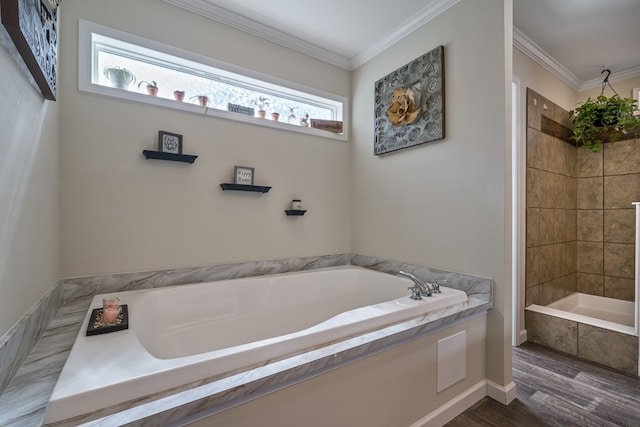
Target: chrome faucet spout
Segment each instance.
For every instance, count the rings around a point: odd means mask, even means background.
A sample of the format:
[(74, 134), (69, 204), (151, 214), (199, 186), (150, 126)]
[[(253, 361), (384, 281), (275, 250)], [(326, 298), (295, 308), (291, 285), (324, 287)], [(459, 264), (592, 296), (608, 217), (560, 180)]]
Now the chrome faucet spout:
[(403, 271), (399, 271), (398, 274), (405, 276), (412, 280), (419, 291), (420, 295), (429, 297), (432, 296), (432, 290), (428, 283), (423, 282), (414, 275), (410, 273)]

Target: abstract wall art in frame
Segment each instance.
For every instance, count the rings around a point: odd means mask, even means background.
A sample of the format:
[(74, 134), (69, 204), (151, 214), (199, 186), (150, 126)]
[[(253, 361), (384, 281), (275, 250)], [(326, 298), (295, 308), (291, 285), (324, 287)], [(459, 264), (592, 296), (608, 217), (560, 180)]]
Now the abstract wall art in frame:
[(380, 155), (445, 138), (444, 83), (444, 46), (439, 46), (382, 78), (375, 83), (375, 113), (374, 155)]
[(56, 100), (58, 29), (58, 7), (61, 0), (0, 0), (0, 10), (2, 23), (7, 31), (44, 97), (50, 100)]

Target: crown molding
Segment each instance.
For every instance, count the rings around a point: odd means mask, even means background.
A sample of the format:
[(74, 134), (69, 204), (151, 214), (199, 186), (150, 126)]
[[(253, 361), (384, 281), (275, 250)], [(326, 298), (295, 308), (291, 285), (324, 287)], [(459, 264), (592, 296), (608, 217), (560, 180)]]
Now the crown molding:
[(414, 17), (404, 23), (397, 29), (369, 48), (361, 53), (351, 58), (351, 69), (355, 69), (362, 65), (405, 37), (427, 23), (443, 13), (448, 9), (459, 2), (461, 0), (436, 0), (431, 2), (428, 6), (423, 9)]
[(568, 70), (519, 30), (513, 26), (513, 45), (536, 62), (574, 90), (579, 91), (582, 84), (581, 80)]
[(204, 0), (163, 0), (164, 2), (189, 11), (272, 42), (299, 52), (347, 70), (351, 70), (350, 59), (315, 45), (301, 40), (290, 35), (212, 4)]
[(304, 41), (278, 30), (242, 16), (210, 3), (205, 0), (163, 0), (164, 2), (243, 31), (312, 57), (347, 70), (352, 70), (362, 65), (421, 26), (430, 21), (460, 1), (461, 0), (437, 0), (433, 1), (413, 18), (406, 22), (393, 32), (365, 51), (350, 59), (313, 44)]
[[(434, 0), (414, 17), (366, 50), (351, 59), (313, 44), (299, 39), (286, 33), (237, 14), (212, 4), (205, 0), (163, 0), (164, 2), (248, 33), (349, 71), (353, 70), (364, 64), (397, 42), (457, 4), (461, 0)], [(574, 90), (581, 91), (592, 89), (601, 86), (602, 79), (595, 79), (583, 82), (518, 29), (513, 26), (513, 46), (521, 51)], [(620, 81), (640, 76), (640, 66), (620, 72), (611, 74), (610, 81)]]

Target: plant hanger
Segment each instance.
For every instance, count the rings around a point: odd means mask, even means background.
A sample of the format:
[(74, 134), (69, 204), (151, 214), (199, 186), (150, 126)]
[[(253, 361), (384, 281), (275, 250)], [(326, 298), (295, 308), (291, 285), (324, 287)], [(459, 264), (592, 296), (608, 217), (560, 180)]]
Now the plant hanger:
[(600, 74), (607, 73), (602, 83), (602, 87), (600, 95), (602, 97), (606, 86), (608, 85), (610, 89), (614, 92), (615, 95), (619, 96), (619, 95), (611, 85), (609, 81), (609, 77), (611, 73), (611, 70), (605, 67)]

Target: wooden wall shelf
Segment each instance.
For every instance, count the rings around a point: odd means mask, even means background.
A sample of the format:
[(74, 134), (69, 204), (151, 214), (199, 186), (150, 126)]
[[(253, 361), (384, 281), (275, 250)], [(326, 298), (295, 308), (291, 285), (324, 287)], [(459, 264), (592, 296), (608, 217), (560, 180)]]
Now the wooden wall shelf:
[(272, 187), (268, 186), (246, 185), (241, 184), (225, 183), (221, 183), (220, 186), (223, 191), (237, 191), (254, 192), (267, 193)]
[(142, 154), (143, 153), (146, 159), (153, 159), (173, 161), (183, 162), (192, 164), (198, 156), (192, 155), (163, 152), (148, 150), (143, 150)]

